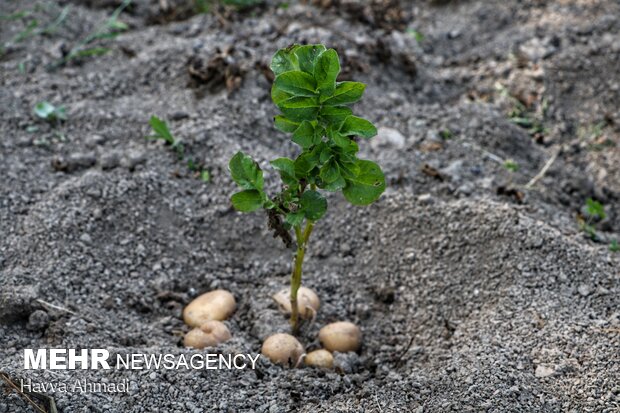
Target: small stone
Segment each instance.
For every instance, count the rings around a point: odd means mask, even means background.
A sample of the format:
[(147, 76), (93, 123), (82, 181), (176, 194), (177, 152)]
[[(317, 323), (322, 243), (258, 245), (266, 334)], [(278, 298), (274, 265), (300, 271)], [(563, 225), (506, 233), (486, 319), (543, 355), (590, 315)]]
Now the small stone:
[(544, 245), (544, 241), (542, 237), (538, 236), (536, 236), (532, 238), (530, 243), (533, 248), (540, 248)]
[(340, 244), (340, 250), (343, 254), (347, 254), (351, 251), (351, 247), (348, 243), (344, 242), (345, 243)]
[(461, 180), (463, 174), (464, 166), (463, 160), (459, 159), (450, 163), (448, 166), (440, 170), (441, 173), (445, 175), (450, 176), (452, 180), (457, 181)]
[(33, 311), (32, 301), (33, 303), (37, 296), (35, 288), (30, 286), (7, 286), (5, 283), (0, 290), (0, 324), (8, 323), (29, 317), (29, 316)]
[(581, 296), (585, 297), (591, 294), (591, 290), (589, 286), (585, 284), (581, 284), (578, 288), (578, 292)]
[(419, 195), (417, 199), (420, 204), (425, 205), (429, 205), (434, 203), (434, 200), (431, 194), (429, 193), (425, 193), (427, 194), (423, 194)]
[(404, 147), (406, 142), (405, 138), (401, 132), (395, 129), (386, 127), (379, 127), (377, 136), (371, 140), (371, 145), (376, 148), (381, 147), (391, 147), (399, 149)]
[(88, 168), (92, 166), (96, 163), (96, 158), (94, 154), (89, 153), (87, 154), (73, 154), (67, 157), (59, 156), (54, 157), (51, 162), (52, 167), (57, 171), (64, 172), (68, 173)]
[(538, 38), (532, 38), (527, 42), (520, 46), (520, 52), (527, 57), (528, 60), (535, 62), (549, 57), (558, 50), (552, 43), (548, 41), (544, 41)]
[(91, 136), (88, 140), (87, 145), (91, 147), (92, 147), (105, 144), (105, 137), (101, 135), (96, 134)]
[(91, 236), (87, 233), (83, 233), (80, 237), (80, 241), (85, 242), (83, 243), (88, 243), (88, 244), (92, 242), (92, 240)]
[(145, 162), (146, 162), (146, 155), (142, 152), (134, 151), (130, 151), (121, 161), (121, 165), (126, 168), (132, 171), (136, 168), (136, 166)]
[(37, 331), (44, 330), (49, 324), (49, 316), (46, 311), (40, 310), (35, 310), (29, 317), (27, 328), (32, 331)]
[(101, 156), (100, 161), (101, 168), (104, 170), (110, 170), (115, 168), (119, 166), (120, 164), (120, 156), (115, 152), (110, 152)]
[(189, 118), (189, 114), (187, 112), (181, 111), (177, 111), (175, 112), (174, 112), (169, 116), (172, 121), (177, 121)]
[(555, 373), (555, 370), (552, 368), (540, 365), (539, 364), (536, 368), (535, 372), (535, 376), (541, 378), (549, 377)]

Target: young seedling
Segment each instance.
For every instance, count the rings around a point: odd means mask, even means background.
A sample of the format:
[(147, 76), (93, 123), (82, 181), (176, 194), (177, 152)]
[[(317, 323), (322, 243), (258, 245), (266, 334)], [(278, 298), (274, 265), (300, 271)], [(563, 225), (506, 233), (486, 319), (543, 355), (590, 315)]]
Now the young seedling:
[(606, 215), (604, 207), (601, 203), (590, 198), (586, 199), (586, 206), (585, 210), (587, 215), (593, 218), (602, 220), (605, 219)]
[(425, 38), (424, 34), (417, 30), (412, 28), (409, 28), (406, 32), (410, 35), (415, 39), (417, 43), (419, 43), (423, 42)]
[[(7, 48), (36, 35), (52, 34), (65, 20), (69, 12), (69, 6), (65, 6), (61, 11), (55, 20), (41, 28), (39, 20), (33, 18), (28, 21), (23, 29), (5, 44), (0, 43), (0, 56), (4, 54)], [(10, 21), (23, 19), (31, 15), (34, 12), (30, 10), (22, 10), (9, 15), (0, 15), (0, 21), (5, 20)]]
[(620, 245), (618, 241), (619, 240), (613, 240), (610, 242), (609, 249), (610, 251), (616, 253), (616, 252), (620, 252)]
[(156, 116), (152, 116), (149, 121), (149, 125), (150, 125), (153, 131), (152, 135), (146, 137), (147, 139), (156, 140), (162, 140), (173, 149), (176, 153), (179, 159), (183, 159), (184, 155), (184, 147), (182, 142), (176, 140), (170, 131), (166, 122)]
[[(149, 121), (149, 124), (153, 130), (153, 134), (146, 137), (147, 139), (164, 141), (166, 145), (170, 146), (172, 150), (176, 153), (178, 160), (183, 161), (186, 159), (186, 154), (185, 145), (179, 140), (178, 140), (172, 135), (166, 122), (156, 116), (152, 116)], [(187, 158), (187, 167), (189, 171), (193, 173), (195, 177), (201, 179), (203, 182), (208, 183), (211, 177), (209, 171), (205, 169), (204, 163), (195, 161), (193, 158)]]
[(519, 164), (515, 161), (511, 159), (507, 159), (503, 161), (503, 166), (508, 172), (509, 177), (506, 186), (506, 190), (508, 191), (512, 189), (512, 191), (516, 191), (513, 187), (514, 176), (519, 169), (520, 168)]
[(272, 100), (282, 113), (274, 118), (276, 128), (291, 135), (292, 141), (299, 146), (300, 152), (295, 159), (283, 157), (270, 162), (273, 168), (278, 171), (283, 184), (281, 191), (271, 198), (265, 193), (263, 172), (257, 162), (243, 152), (237, 152), (230, 161), (229, 166), (232, 178), (242, 190), (231, 197), (233, 207), (242, 212), (250, 212), (262, 209), (266, 210), (270, 228), (288, 245), (292, 244), (291, 229), (295, 235), (297, 247), (291, 277), (291, 323), (294, 333), (298, 330), (298, 314), (297, 295), (302, 281), (302, 265), (309, 240), (315, 224), (327, 212), (327, 200), (320, 191), (341, 192), (352, 205), (368, 205), (377, 200), (385, 189), (384, 174), (378, 165), (372, 161), (358, 159), (356, 155), (359, 149), (355, 137), (370, 138), (376, 135), (377, 131), (373, 124), (367, 120), (353, 115), (350, 106), (361, 99), (365, 88), (365, 84), (350, 81), (336, 82), (341, 67), (337, 52), (322, 45), (294, 45), (288, 48), (279, 50), (273, 57), (271, 67), (275, 77), (271, 93)]
[(447, 140), (449, 140), (453, 138), (454, 136), (453, 132), (450, 129), (446, 128), (444, 129), (442, 129), (439, 133), (442, 139)]
[(66, 111), (65, 107), (61, 106), (57, 107), (46, 101), (42, 101), (35, 105), (33, 111), (36, 116), (49, 122), (54, 123), (59, 121), (63, 121), (67, 120)]
[(597, 236), (596, 232), (596, 228), (594, 227), (593, 220), (602, 220), (606, 218), (605, 210), (603, 204), (595, 200), (588, 198), (584, 207), (586, 219), (581, 219), (579, 222), (582, 231), (584, 231), (591, 239), (596, 240)]
[(540, 139), (550, 131), (543, 124), (548, 108), (548, 101), (543, 98), (539, 106), (526, 105), (515, 96), (513, 96), (507, 88), (497, 81), (495, 88), (499, 95), (507, 99), (513, 105), (508, 114), (508, 118), (515, 124), (527, 130), (530, 135), (535, 138)]
[(519, 170), (519, 166), (518, 163), (510, 159), (506, 160), (505, 160), (503, 164), (504, 168), (510, 172), (516, 172)]
[(132, 0), (124, 0), (104, 22), (93, 31), (73, 46), (65, 56), (49, 65), (46, 69), (51, 70), (56, 69), (64, 65), (73, 60), (86, 57), (103, 55), (110, 51), (110, 48), (99, 46), (98, 42), (103, 40), (116, 38), (122, 32), (128, 29), (128, 25), (118, 19), (120, 15), (130, 4)]

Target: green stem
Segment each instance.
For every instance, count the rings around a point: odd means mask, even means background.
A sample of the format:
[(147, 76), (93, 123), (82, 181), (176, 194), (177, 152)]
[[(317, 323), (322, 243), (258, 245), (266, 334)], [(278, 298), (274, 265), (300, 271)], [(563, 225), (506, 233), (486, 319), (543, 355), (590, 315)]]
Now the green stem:
[(295, 257), (294, 265), (291, 277), (291, 295), (290, 299), (291, 303), (291, 323), (293, 334), (297, 334), (299, 327), (299, 311), (297, 303), (297, 299), (298, 291), (301, 285), (303, 261), (307, 244), (313, 229), (314, 223), (313, 221), (307, 221), (304, 231), (302, 232), (300, 225), (295, 226), (295, 231), (297, 242), (297, 251)]

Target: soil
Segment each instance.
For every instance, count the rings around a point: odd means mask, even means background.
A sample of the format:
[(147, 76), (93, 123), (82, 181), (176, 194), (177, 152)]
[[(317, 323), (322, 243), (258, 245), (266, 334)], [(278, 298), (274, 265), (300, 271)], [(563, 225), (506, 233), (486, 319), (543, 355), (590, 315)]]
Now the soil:
[[(74, 60), (51, 71), (49, 67), (109, 16), (121, 1), (33, 1), (30, 16), (0, 22), (0, 108), (0, 369), (16, 381), (130, 380), (129, 394), (51, 393), (60, 412), (611, 412), (620, 411), (620, 300), (619, 255), (609, 245), (620, 236), (620, 3), (614, 0), (460, 1), (327, 1), (289, 2), (287, 8), (273, 2), (241, 11), (223, 7), (198, 15), (182, 1), (136, 1), (119, 16), (129, 28), (114, 39), (102, 40), (109, 53)], [(295, 146), (273, 127), (268, 63), (276, 48), (317, 41), (337, 49), (343, 60), (343, 79), (355, 79), (369, 86), (356, 112), (378, 124), (379, 136), (361, 144), (361, 154), (382, 164), (389, 186), (379, 202), (367, 208), (353, 208), (339, 196), (329, 196), (329, 214), (316, 226), (305, 263), (304, 284), (316, 290), (323, 303), (314, 323), (305, 324), (299, 337), (308, 351), (319, 347), (317, 331), (329, 321), (352, 320), (363, 329), (363, 346), (358, 353), (336, 354), (335, 370), (281, 368), (261, 358), (255, 371), (23, 370), (23, 348), (104, 348), (115, 354), (144, 353), (194, 354), (182, 346), (182, 308), (199, 294), (219, 287), (234, 292), (239, 308), (227, 323), (234, 339), (212, 350), (223, 354), (258, 353), (265, 337), (290, 328), (270, 296), (287, 285), (293, 252), (267, 230), (265, 214), (237, 214), (228, 201), (234, 189), (226, 163), (238, 149), (253, 154), (267, 172), (267, 185), (274, 191), (278, 183), (267, 161), (296, 152)], [(206, 183), (164, 144), (146, 140), (150, 115), (164, 117), (194, 163), (211, 174)], [(68, 121), (49, 123), (33, 115), (33, 105), (44, 100), (66, 108)], [(2, 383), (0, 413), (36, 411)], [(44, 28), (65, 8), (69, 14), (55, 30), (15, 39), (33, 17)], [(605, 205), (605, 219), (588, 219), (584, 206), (589, 197)], [(20, 2), (0, 0), (2, 16), (28, 8)], [(554, 161), (541, 178), (527, 185), (552, 157)], [(584, 220), (596, 230), (594, 237), (581, 230)], [(519, 165), (515, 173), (503, 166), (507, 159)]]

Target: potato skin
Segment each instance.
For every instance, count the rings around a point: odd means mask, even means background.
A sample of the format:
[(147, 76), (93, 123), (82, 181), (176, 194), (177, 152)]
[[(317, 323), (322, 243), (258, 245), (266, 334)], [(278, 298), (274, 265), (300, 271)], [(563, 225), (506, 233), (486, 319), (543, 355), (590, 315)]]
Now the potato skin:
[(266, 339), (262, 346), (261, 353), (268, 358), (274, 363), (290, 367), (296, 367), (304, 352), (304, 348), (300, 342), (296, 338), (291, 335), (282, 333), (278, 333), (271, 336)]
[(361, 330), (354, 324), (350, 322), (337, 322), (326, 325), (319, 331), (319, 340), (327, 350), (331, 351), (346, 352), (357, 351), (361, 344)]
[[(312, 289), (302, 286), (298, 290), (297, 304), (300, 317), (306, 319), (310, 319), (314, 317), (320, 308), (320, 300), (317, 294)], [(273, 296), (281, 311), (285, 314), (290, 314), (292, 309), (290, 301), (290, 289), (288, 288), (280, 291)]]
[(225, 324), (219, 321), (213, 320), (208, 320), (200, 327), (194, 328), (185, 335), (184, 340), (184, 346), (199, 349), (216, 346), (230, 339), (231, 337), (231, 333)]
[(201, 295), (197, 297), (186, 306), (183, 312), (183, 317), (186, 324), (193, 327), (199, 327), (207, 321), (212, 320), (222, 321), (228, 319), (234, 312), (236, 308), (236, 301), (233, 295), (228, 291), (219, 289)]
[(304, 361), (307, 366), (323, 368), (331, 369), (333, 366), (334, 359), (332, 354), (328, 351), (324, 349), (318, 349), (307, 354)]

